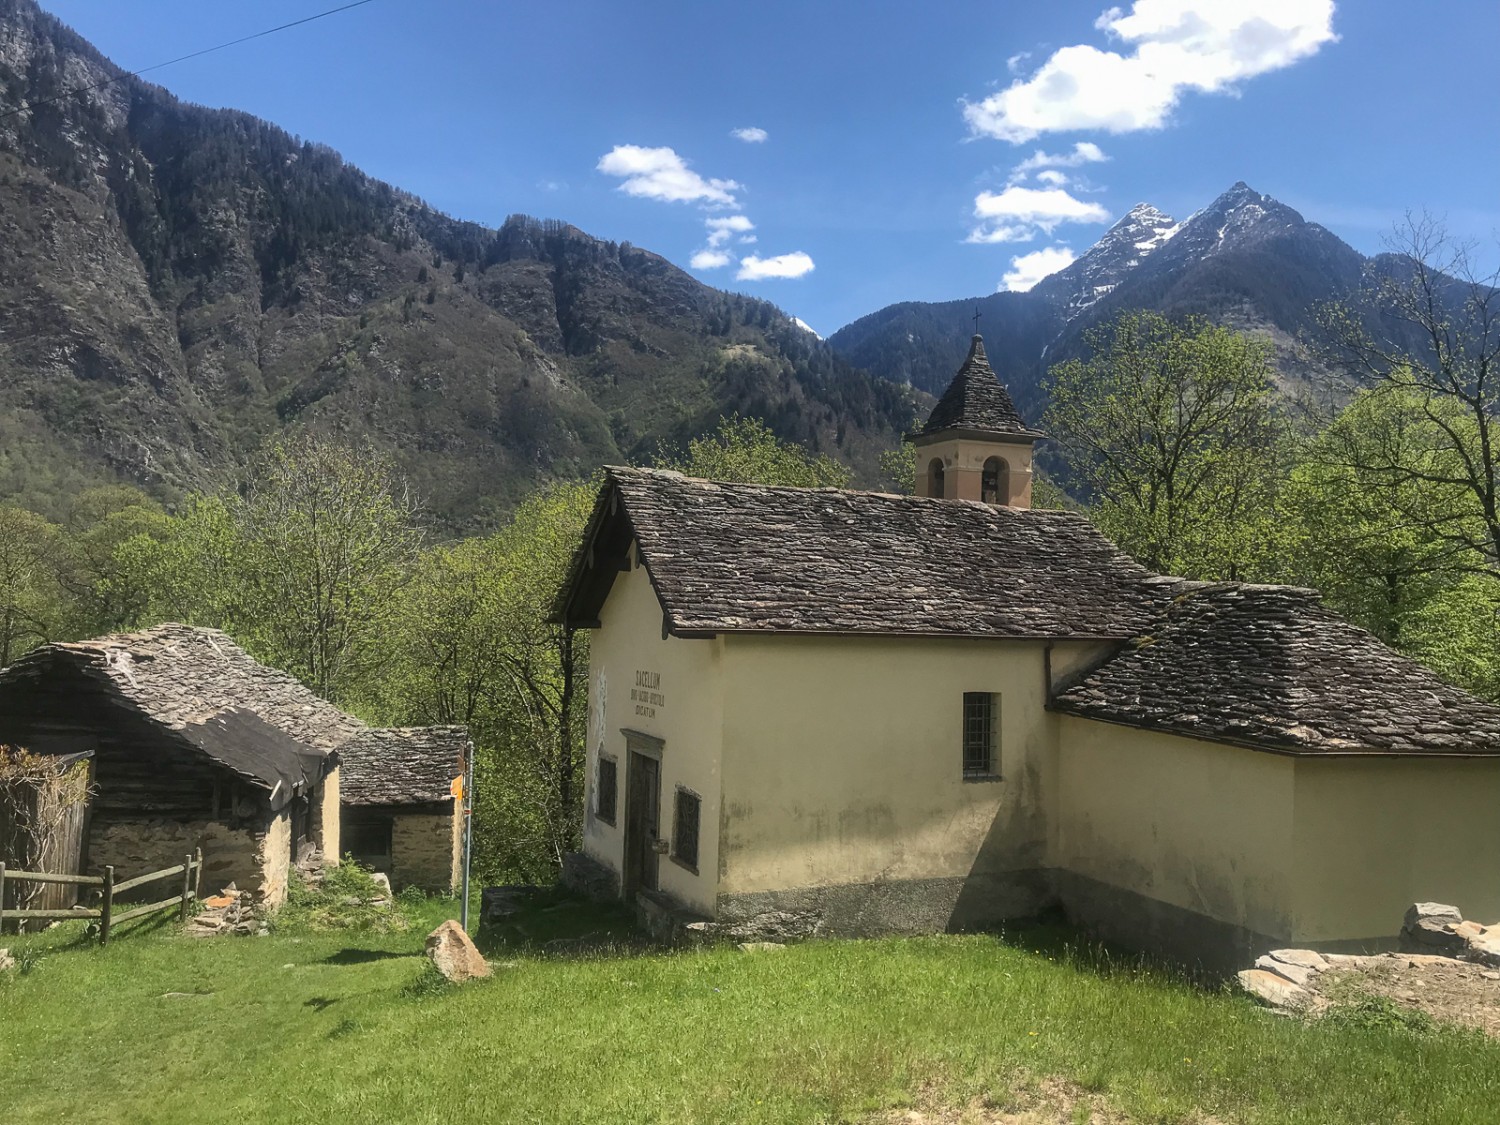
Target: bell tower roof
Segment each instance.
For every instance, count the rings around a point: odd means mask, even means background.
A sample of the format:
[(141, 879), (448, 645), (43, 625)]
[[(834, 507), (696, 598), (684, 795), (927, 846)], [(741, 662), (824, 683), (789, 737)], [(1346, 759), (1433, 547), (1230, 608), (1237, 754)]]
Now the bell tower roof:
[(1007, 391), (990, 365), (985, 350), (982, 336), (976, 334), (972, 338), (970, 351), (918, 436), (928, 436), (940, 431), (955, 430), (973, 431), (1002, 435), (1013, 440), (1034, 441), (1044, 436), (1026, 425)]

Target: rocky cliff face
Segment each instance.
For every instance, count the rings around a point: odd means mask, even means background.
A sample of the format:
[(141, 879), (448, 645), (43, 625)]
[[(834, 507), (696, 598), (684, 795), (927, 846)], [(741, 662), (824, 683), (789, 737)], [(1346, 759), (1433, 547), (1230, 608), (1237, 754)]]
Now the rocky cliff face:
[(87, 43), (27, 0), (0, 0), (0, 496), (47, 507), (87, 482), (133, 480), (165, 496), (228, 481), (269, 435), (304, 425), (372, 441), (396, 453), (440, 517), (455, 529), (485, 524), (542, 480), (646, 455), (661, 441), (682, 441), (735, 409), (765, 418), (780, 435), (834, 455), (872, 476), (880, 450), (894, 444), (913, 410), (906, 392), (863, 375), (769, 304), (712, 290), (648, 250), (599, 241), (566, 224), (515, 217), (497, 231), (453, 220), (347, 164), (335, 153), (245, 114), (184, 105), (159, 88), (130, 78), (75, 96), (66, 92), (121, 75)]

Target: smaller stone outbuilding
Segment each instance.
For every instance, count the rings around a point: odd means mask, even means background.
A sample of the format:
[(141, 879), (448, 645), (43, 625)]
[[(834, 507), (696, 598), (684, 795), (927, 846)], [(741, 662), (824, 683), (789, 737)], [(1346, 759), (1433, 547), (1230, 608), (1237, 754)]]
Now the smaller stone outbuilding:
[(396, 890), (412, 885), (428, 892), (447, 893), (457, 886), (461, 878), (463, 829), (462, 805), (453, 792), (453, 780), (465, 777), (472, 745), (463, 726), (438, 727), (374, 729), (362, 732), (341, 747), (342, 846), (357, 862), (387, 874)]
[(284, 899), (290, 866), (306, 848), (317, 848), (330, 858), (340, 855), (338, 747), (365, 727), (286, 674), (260, 664), (220, 631), (169, 624), (134, 633), (116, 634), (82, 642), (46, 644), (0, 671), (0, 742), (46, 755), (92, 754), (91, 791), (78, 866), (95, 874), (109, 864), (124, 878), (179, 864), (185, 854), (202, 849), (204, 885), (214, 889), (233, 883), (272, 907)]

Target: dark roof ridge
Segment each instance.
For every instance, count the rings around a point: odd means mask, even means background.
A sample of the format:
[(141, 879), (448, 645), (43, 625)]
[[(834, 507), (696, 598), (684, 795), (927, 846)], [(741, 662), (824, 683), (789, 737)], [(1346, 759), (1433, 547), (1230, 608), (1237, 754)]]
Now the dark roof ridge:
[(843, 488), (832, 486), (805, 486), (736, 481), (691, 476), (675, 470), (652, 467), (624, 466), (604, 466), (606, 475), (633, 474), (670, 479), (693, 485), (705, 485), (727, 489), (755, 489), (803, 494), (874, 498), (921, 504), (959, 505), (1019, 517), (1061, 517), (1093, 525), (1085, 514), (1067, 509), (1021, 508), (994, 505), (975, 500), (932, 497), (874, 489)]

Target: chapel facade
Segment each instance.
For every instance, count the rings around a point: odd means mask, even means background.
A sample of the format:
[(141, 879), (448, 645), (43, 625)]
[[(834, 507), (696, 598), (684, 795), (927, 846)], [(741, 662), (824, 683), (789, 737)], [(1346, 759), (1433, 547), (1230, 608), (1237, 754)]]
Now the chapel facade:
[[(1151, 574), (1075, 513), (1031, 509), (1032, 449), (1042, 435), (1026, 426), (975, 337), (963, 367), (917, 435), (915, 496), (713, 482), (657, 470), (611, 468), (553, 614), (557, 621), (592, 630), (586, 803), (582, 853), (569, 863), (575, 881), (612, 896), (724, 923), (793, 919), (803, 933), (851, 935), (989, 928), (1056, 909), (1103, 938), (1210, 966), (1242, 968), (1246, 957), (1278, 946), (1373, 947), (1390, 940), (1407, 905), (1420, 899), (1457, 902), (1468, 916), (1500, 916), (1500, 885), (1486, 859), (1500, 849), (1500, 709), (1457, 690), (1326, 609), (1313, 590), (1191, 581)], [(1405, 831), (1431, 819), (1443, 833)]]

